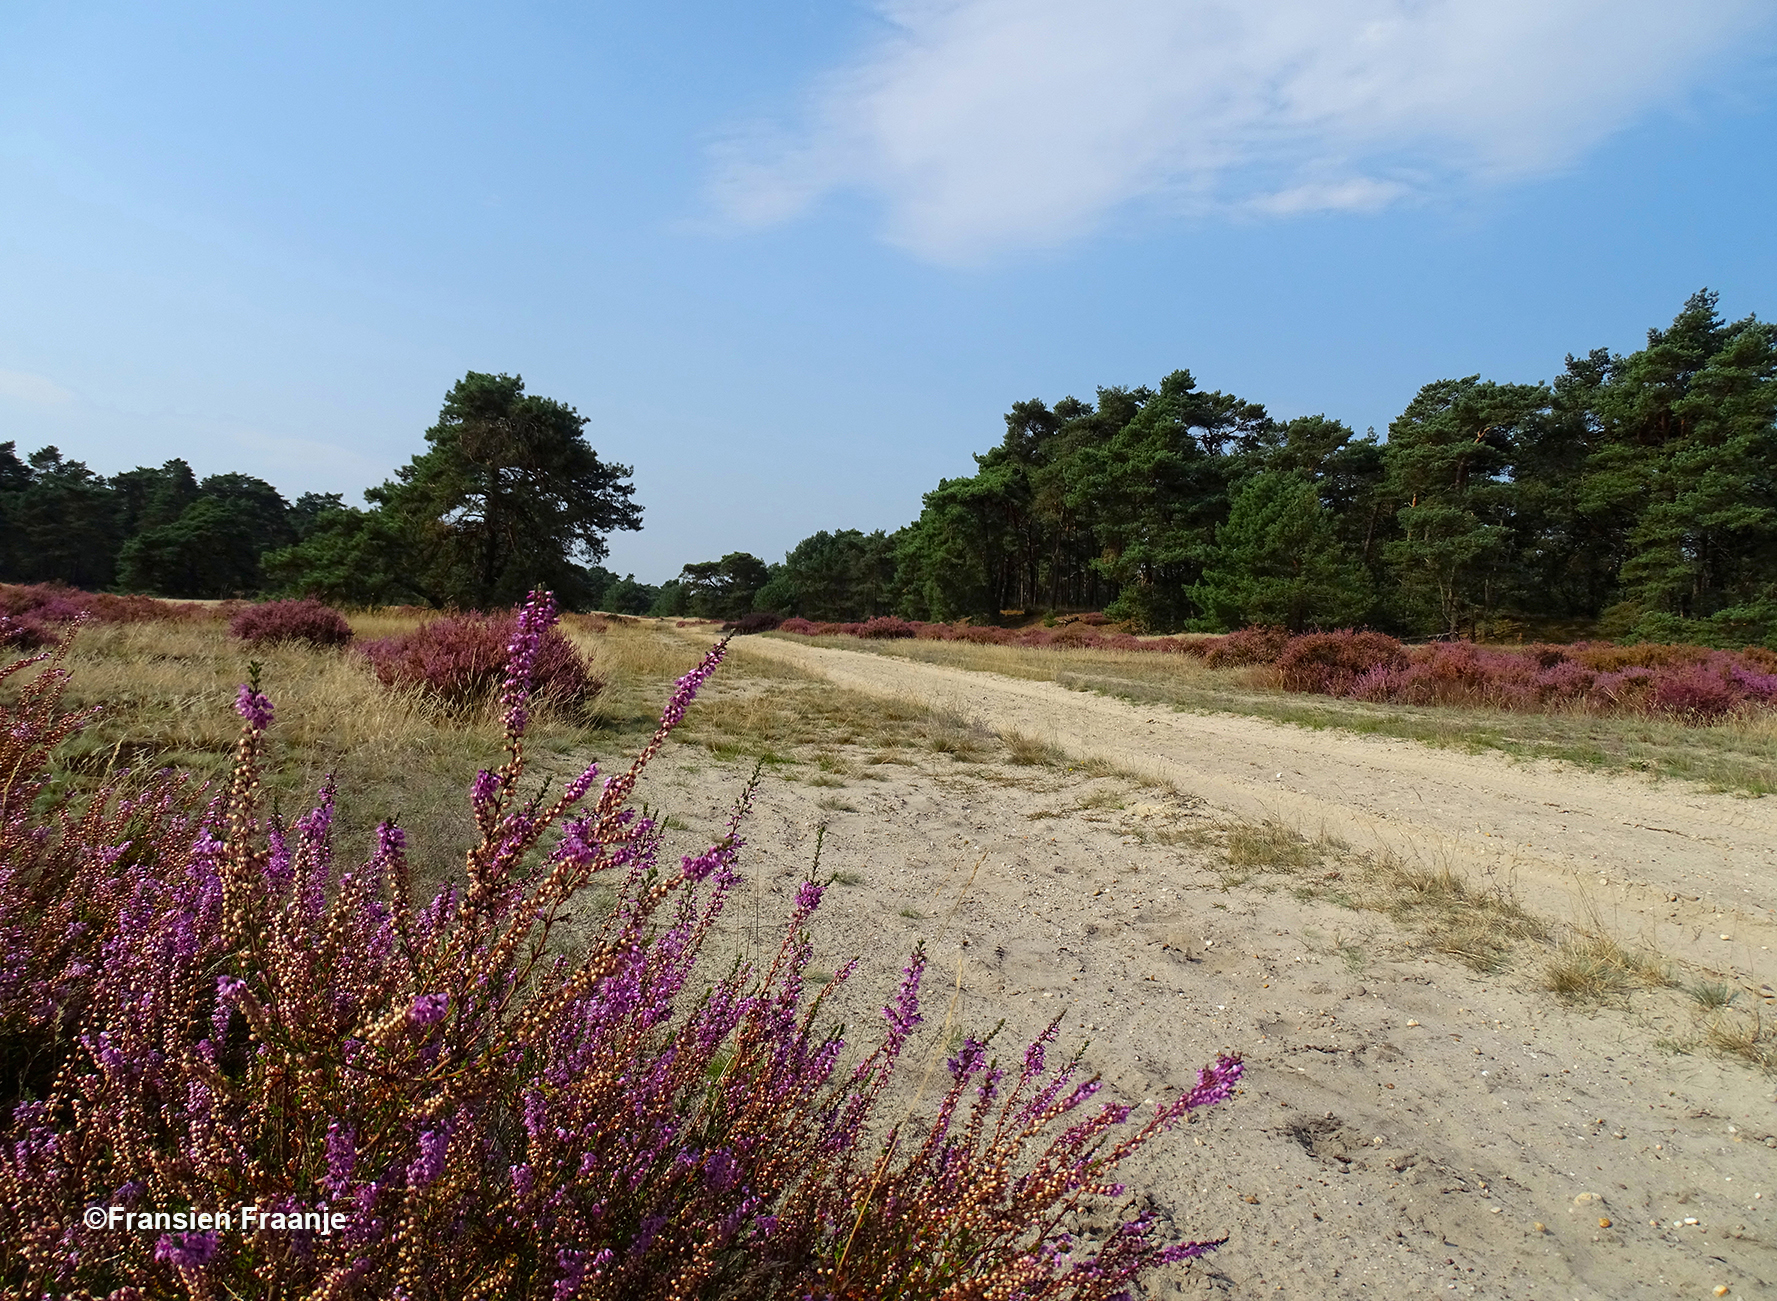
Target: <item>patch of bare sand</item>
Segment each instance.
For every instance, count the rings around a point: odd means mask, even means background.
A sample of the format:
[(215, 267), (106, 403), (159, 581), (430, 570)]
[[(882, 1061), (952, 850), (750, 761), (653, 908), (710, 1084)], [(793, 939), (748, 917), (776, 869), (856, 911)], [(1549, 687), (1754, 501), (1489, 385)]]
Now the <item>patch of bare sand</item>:
[[(999, 1052), (1009, 1059), (1059, 1010), (1064, 1048), (1080, 1044), (1115, 1096), (1137, 1103), (1179, 1090), (1218, 1048), (1242, 1052), (1250, 1067), (1242, 1095), (1159, 1144), (1127, 1173), (1185, 1236), (1230, 1236), (1224, 1249), (1151, 1290), (1251, 1297), (1460, 1296), (1613, 1299), (1756, 1294), (1777, 1280), (1772, 1242), (1777, 1130), (1770, 1080), (1733, 1061), (1660, 1050), (1652, 994), (1595, 1012), (1566, 1009), (1541, 990), (1527, 964), (1489, 976), (1423, 953), (1386, 919), (1294, 894), (1286, 877), (1233, 877), (1215, 835), (1227, 811), (1278, 816), (1296, 787), (1332, 808), (1347, 789), (1373, 800), (1378, 822), (1459, 843), (1455, 796), (1487, 766), (1465, 756), (1374, 742), (1345, 751), (1320, 734), (1250, 722), (1243, 764), (1240, 727), (1164, 715), (1033, 683), (923, 682), (894, 661), (826, 652), (796, 661), (852, 688), (919, 697), (1171, 780), (1174, 790), (1062, 767), (1020, 767), (921, 753), (874, 765), (860, 746), (842, 787), (768, 774), (748, 829), (747, 883), (723, 918), (723, 946), (773, 944), (824, 823), (823, 872), (841, 872), (816, 920), (817, 964), (830, 971), (861, 953), (865, 968), (835, 1008), (866, 1039), (908, 948), (922, 938), (932, 958), (923, 1053), (945, 1049), (937, 1028), (954, 996), (956, 1027), (978, 1032), (1006, 1019)], [(642, 797), (674, 818), (686, 850), (715, 833), (748, 768), (678, 744), (649, 771)], [(1686, 822), (1734, 844), (1725, 862), (1646, 850), (1650, 867), (1726, 881), (1758, 805), (1723, 801), (1743, 822), (1708, 828), (1709, 797), (1649, 787), (1647, 797), (1677, 802), (1641, 822)], [(1627, 799), (1564, 815), (1588, 836), (1615, 836), (1609, 816), (1645, 793), (1630, 784)], [(1449, 820), (1411, 821), (1387, 777), (1415, 772), (1419, 800)], [(1489, 797), (1502, 818), (1541, 819), (1517, 783)], [(1589, 781), (1568, 787), (1521, 772), (1509, 775), (1572, 810)], [(752, 638), (739, 653), (783, 654)]]

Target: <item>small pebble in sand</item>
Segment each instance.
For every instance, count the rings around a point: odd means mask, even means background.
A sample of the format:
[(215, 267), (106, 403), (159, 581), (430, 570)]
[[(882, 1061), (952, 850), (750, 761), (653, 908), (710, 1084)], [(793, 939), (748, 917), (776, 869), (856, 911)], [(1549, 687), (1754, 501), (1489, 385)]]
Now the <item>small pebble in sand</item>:
[(1720, 936), (1720, 940), (1725, 941), (1729, 941), (1731, 938), (1730, 934), (1726, 933), (1722, 933)]
[(1718, 1285), (1713, 1290), (1713, 1295), (1719, 1297), (1727, 1295), (1730, 1289), (1725, 1285)]
[(1613, 1222), (1607, 1217), (1600, 1217), (1598, 1221), (1599, 1228), (1610, 1228)]
[(1405, 1024), (1409, 1027), (1417, 1027), (1421, 1024), (1416, 1020), (1409, 1019)]
[(1545, 1224), (1541, 1220), (1533, 1223), (1533, 1230), (1539, 1234), (1546, 1234), (1548, 1230)]

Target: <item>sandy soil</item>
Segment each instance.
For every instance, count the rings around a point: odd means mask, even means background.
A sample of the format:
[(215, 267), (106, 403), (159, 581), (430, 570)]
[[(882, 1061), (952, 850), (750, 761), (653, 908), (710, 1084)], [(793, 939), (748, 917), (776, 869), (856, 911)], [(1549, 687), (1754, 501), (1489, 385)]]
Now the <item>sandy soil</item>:
[[(1116, 1093), (1135, 1103), (1180, 1089), (1218, 1048), (1241, 1051), (1250, 1066), (1243, 1094), (1161, 1144), (1128, 1172), (1187, 1236), (1230, 1236), (1222, 1251), (1152, 1290), (1250, 1297), (1475, 1296), (1526, 1299), (1757, 1296), (1776, 1283), (1777, 1118), (1771, 1078), (1708, 1053), (1662, 1051), (1659, 1020), (1636, 1005), (1568, 1010), (1541, 989), (1526, 963), (1495, 976), (1424, 956), (1385, 919), (1303, 899), (1262, 879), (1231, 886), (1212, 831), (1234, 818), (1270, 817), (1411, 857), (1509, 877), (1529, 906), (1556, 917), (1601, 918), (1615, 930), (1746, 987), (1741, 1001), (1757, 1007), (1777, 935), (1777, 802), (1233, 718), (1171, 713), (1037, 683), (748, 637), (735, 654), (771, 657), (865, 694), (918, 699), (1116, 765), (1132, 776), (966, 762), (932, 753), (865, 767), (860, 752), (842, 788), (768, 777), (748, 831), (751, 881), (725, 920), (725, 944), (770, 943), (825, 823), (824, 872), (843, 872), (816, 922), (826, 968), (863, 953), (867, 970), (847, 996), (856, 1025), (899, 975), (894, 955), (923, 938), (933, 959), (928, 1020), (982, 1030), (1005, 1018), (1007, 1056), (1062, 1009), (1064, 1046), (1079, 1044)], [(642, 797), (675, 817), (687, 849), (718, 825), (746, 772), (689, 746), (673, 746), (649, 773)]]

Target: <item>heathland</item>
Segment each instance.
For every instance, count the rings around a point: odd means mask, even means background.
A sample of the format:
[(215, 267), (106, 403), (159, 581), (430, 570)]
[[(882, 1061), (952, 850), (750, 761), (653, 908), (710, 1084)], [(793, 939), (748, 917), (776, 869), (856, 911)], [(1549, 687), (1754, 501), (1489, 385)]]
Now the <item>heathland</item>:
[[(1241, 1095), (1144, 1148), (1124, 1174), (1134, 1197), (1175, 1238), (1230, 1237), (1210, 1258), (1151, 1274), (1145, 1291), (1345, 1296), (1444, 1291), (1500, 1297), (1748, 1294), (1777, 1277), (1767, 1183), (1774, 1060), (1770, 950), (1777, 933), (1769, 876), (1777, 830), (1757, 793), (1769, 787), (1770, 717), (1757, 701), (1717, 717), (1396, 703), (1280, 690), (1273, 665), (1126, 650), (774, 635), (739, 638), (637, 790), (676, 855), (718, 842), (735, 795), (762, 773), (729, 901), (710, 938), (717, 959), (769, 952), (818, 856), (828, 896), (809, 927), (808, 979), (815, 988), (863, 958), (829, 1009), (854, 1024), (894, 997), (902, 953), (921, 943), (933, 974), (928, 1025), (911, 1040), (907, 1106), (936, 1093), (918, 1077), (967, 1036), (1005, 1022), (1002, 1044), (1021, 1045), (1062, 1012), (1060, 1043), (1129, 1105), (1175, 1096), (1219, 1049), (1245, 1056)], [(269, 806), (299, 813), (334, 771), (342, 861), (361, 861), (391, 812), (408, 831), (418, 896), (461, 869), (479, 831), (462, 793), (468, 772), (498, 765), (504, 740), (498, 704), (450, 705), (421, 684), (391, 689), (356, 652), (285, 642), (247, 651), (211, 612), (90, 626), (74, 639), (68, 702), (107, 710), (56, 754), (55, 780), (71, 796), (167, 761), (225, 781), (238, 737), (232, 702), (249, 652), (278, 711), (262, 775)], [(591, 759), (620, 760), (651, 733), (659, 701), (708, 649), (714, 626), (588, 616), (565, 624), (601, 689), (532, 719), (532, 775), (559, 791)], [(358, 639), (411, 634), (421, 615), (350, 615)]]

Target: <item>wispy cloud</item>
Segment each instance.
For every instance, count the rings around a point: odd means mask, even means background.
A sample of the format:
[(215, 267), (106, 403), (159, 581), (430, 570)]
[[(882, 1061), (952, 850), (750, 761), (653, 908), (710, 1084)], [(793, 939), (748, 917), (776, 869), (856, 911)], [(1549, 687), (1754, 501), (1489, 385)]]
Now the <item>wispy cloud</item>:
[(1243, 211), (1283, 215), (1321, 210), (1368, 210), (1462, 184), (1496, 183), (1557, 170), (1636, 116), (1693, 88), (1717, 63), (1764, 43), (1773, 28), (1768, 0), (1035, 0), (902, 0), (880, 6), (886, 30), (855, 62), (822, 77), (795, 120), (741, 131), (717, 149), (711, 190), (730, 220), (759, 226), (791, 219), (834, 191), (864, 191), (882, 200), (887, 239), (931, 260), (967, 262), (1008, 250), (1055, 245), (1089, 232), (1123, 204), (1148, 200), (1178, 211)]
[(74, 394), (42, 376), (34, 373), (0, 369), (0, 399), (7, 399), (38, 407), (60, 407), (74, 401)]

